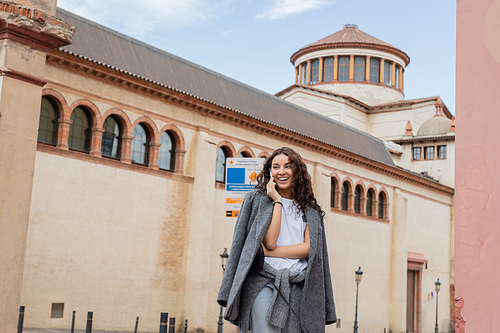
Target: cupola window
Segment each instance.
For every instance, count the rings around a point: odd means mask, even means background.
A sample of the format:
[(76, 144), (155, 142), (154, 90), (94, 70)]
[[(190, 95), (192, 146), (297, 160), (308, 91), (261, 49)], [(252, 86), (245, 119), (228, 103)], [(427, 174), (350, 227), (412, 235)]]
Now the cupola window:
[(391, 84), (392, 65), (389, 61), (385, 61), (384, 66), (384, 84), (388, 86), (392, 85)]
[(364, 81), (365, 75), (365, 57), (359, 56), (355, 56), (355, 81), (360, 82)]
[(311, 80), (310, 84), (314, 84), (318, 83), (319, 77), (319, 59), (316, 59), (311, 62)]
[(334, 61), (333, 57), (329, 57), (324, 59), (324, 76), (323, 81), (326, 82), (332, 82), (333, 80), (333, 75)]
[(380, 72), (380, 59), (375, 58), (371, 58), (370, 61), (370, 82), (373, 83), (378, 83), (380, 82), (379, 78)]
[(301, 84), (304, 85), (308, 84), (307, 83), (307, 63), (303, 63), (302, 68), (302, 80)]
[(339, 60), (338, 80), (338, 81), (345, 82), (349, 80), (349, 56), (341, 56), (340, 55)]

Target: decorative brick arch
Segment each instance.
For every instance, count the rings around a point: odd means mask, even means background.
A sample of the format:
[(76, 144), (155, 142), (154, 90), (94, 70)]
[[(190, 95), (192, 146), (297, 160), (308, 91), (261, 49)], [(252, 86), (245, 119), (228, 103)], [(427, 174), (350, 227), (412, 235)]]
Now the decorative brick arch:
[(272, 155), (266, 152), (261, 152), (260, 154), (259, 152), (258, 158), (265, 158), (267, 161), (267, 157), (268, 158)]
[[(384, 188), (382, 188), (378, 191), (377, 196), (377, 208), (379, 205), (379, 198), (381, 194), (384, 197), (383, 212), (382, 216), (384, 221), (388, 221), (389, 219), (389, 196), (387, 190)], [(377, 210), (377, 215), (376, 217), (380, 216), (379, 215), (378, 208)]]
[(220, 142), (219, 143), (217, 146), (216, 151), (220, 148), (224, 146), (225, 147), (226, 147), (230, 156), (227, 157), (237, 157), (237, 154), (235, 149), (233, 145), (229, 142), (225, 140), (224, 140)]
[(244, 152), (248, 154), (252, 159), (253, 157), (254, 159), (255, 155), (251, 149), (249, 147), (245, 146), (241, 148), (240, 148), (235, 157), (239, 156), (239, 154)]
[(49, 97), (51, 101), (53, 101), (56, 105), (58, 109), (58, 115), (59, 119), (70, 119), (71, 112), (69, 112), (67, 102), (63, 95), (57, 91), (51, 88), (47, 88), (42, 90), (42, 97)]
[(184, 157), (186, 152), (185, 147), (185, 141), (182, 133), (179, 128), (174, 125), (170, 124), (162, 127), (159, 133), (158, 142), (162, 134), (167, 131), (173, 135), (175, 140), (176, 145), (175, 154), (175, 162), (174, 173), (183, 174), (183, 167)]
[(66, 100), (62, 94), (55, 90), (51, 88), (47, 88), (42, 90), (42, 97), (48, 97), (51, 101), (55, 103), (58, 110), (58, 116), (57, 123), (58, 121), (56, 147), (65, 150), (69, 149), (68, 143), (69, 135), (69, 131), (71, 122), (70, 118), (71, 112), (69, 112), (69, 108)]
[(92, 127), (97, 127), (101, 120), (101, 114), (99, 110), (95, 104), (90, 101), (83, 99), (81, 99), (74, 102), (70, 105), (68, 109), (69, 115), (68, 119), (70, 119), (72, 113), (75, 108), (78, 107), (83, 106), (89, 113), (92, 119)]
[(331, 185), (330, 192), (330, 207), (336, 209), (341, 209), (341, 183), (340, 179), (337, 174), (333, 173), (332, 172), (329, 176), (331, 180), (335, 185), (335, 192), (333, 193), (332, 191), (333, 189)]
[(128, 158), (130, 159), (131, 144), (133, 140), (133, 131), (135, 127), (139, 124), (143, 124), (150, 137), (149, 138), (149, 154), (148, 167), (155, 170), (159, 170), (158, 163), (158, 153), (160, 144), (159, 143), (159, 136), (157, 127), (155, 123), (149, 118), (145, 116), (141, 116), (134, 121), (131, 126), (127, 135), (127, 139), (130, 143), (130, 147), (128, 147)]
[(341, 188), (346, 181), (349, 186), (349, 193), (346, 195), (348, 195), (347, 210), (349, 212), (353, 212), (354, 210), (354, 184), (350, 177), (346, 177), (342, 180), (341, 184)]
[(109, 116), (114, 115), (119, 122), (122, 127), (122, 135), (126, 134), (130, 131), (131, 123), (129, 116), (122, 110), (116, 108), (112, 108), (105, 112), (102, 116), (100, 122), (97, 126), (102, 128), (105, 121)]
[(360, 214), (362, 215), (366, 215), (366, 188), (364, 184), (360, 179), (355, 185), (353, 191), (354, 195), (355, 193), (355, 189), (359, 186), (361, 190), (360, 197)]
[(371, 184), (367, 187), (366, 192), (366, 198), (368, 198), (368, 194), (371, 190), (373, 195), (371, 207), (371, 217), (377, 217), (378, 212), (377, 211), (378, 207), (377, 202), (378, 204), (378, 198), (377, 194), (378, 192), (374, 185), (372, 184)]

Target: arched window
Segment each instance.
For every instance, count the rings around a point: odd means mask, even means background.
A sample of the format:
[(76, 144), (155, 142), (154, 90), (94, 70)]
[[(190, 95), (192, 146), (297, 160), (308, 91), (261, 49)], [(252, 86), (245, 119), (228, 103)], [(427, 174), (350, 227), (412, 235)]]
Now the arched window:
[(336, 194), (337, 186), (335, 181), (334, 178), (331, 178), (331, 183), (330, 200), (330, 206), (331, 208), (335, 208)]
[(137, 124), (133, 131), (133, 136), (134, 138), (132, 142), (131, 153), (131, 157), (132, 163), (141, 164), (145, 165), (148, 163), (149, 151), (149, 136), (146, 130), (143, 125)]
[(42, 97), (42, 100), (40, 114), (38, 134), (38, 141), (54, 145), (57, 143), (57, 124), (58, 114), (57, 109), (53, 103), (46, 97)]
[(367, 216), (372, 216), (373, 214), (373, 200), (375, 196), (373, 191), (371, 188), (369, 191), (368, 189), (367, 197), (366, 210)]
[(229, 155), (228, 152), (227, 148), (223, 147), (220, 147), (217, 152), (216, 159), (216, 173), (215, 177), (217, 182), (225, 182), (226, 164), (226, 160)]
[(71, 120), (72, 122), (70, 126), (69, 137), (69, 148), (72, 149), (84, 151), (90, 151), (90, 141), (91, 127), (92, 125), (87, 111), (80, 107), (76, 107), (73, 111), (71, 115)]
[(108, 116), (105, 121), (103, 125), (104, 131), (102, 135), (101, 152), (103, 156), (114, 158), (120, 158), (121, 142), (121, 131), (119, 123), (114, 116)]
[(360, 185), (357, 185), (355, 189), (354, 208), (355, 213), (360, 213), (361, 207), (361, 200), (362, 190)]
[(348, 182), (344, 182), (342, 185), (341, 205), (342, 210), (347, 211), (348, 209), (348, 200), (350, 189), (349, 183)]
[(385, 194), (382, 192), (381, 192), (378, 197), (378, 218), (382, 219), (386, 218), (384, 210), (385, 203), (386, 201)]
[(159, 157), (158, 164), (160, 169), (174, 171), (175, 167), (175, 155), (176, 145), (175, 138), (170, 131), (166, 131), (161, 134), (160, 140)]
[(250, 158), (251, 156), (248, 152), (244, 151), (242, 151), (238, 156), (238, 158)]

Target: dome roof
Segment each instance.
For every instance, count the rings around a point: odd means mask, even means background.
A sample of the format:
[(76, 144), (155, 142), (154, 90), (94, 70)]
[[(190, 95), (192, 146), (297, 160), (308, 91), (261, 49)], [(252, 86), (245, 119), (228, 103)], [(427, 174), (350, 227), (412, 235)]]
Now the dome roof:
[(352, 24), (346, 24), (343, 29), (337, 32), (319, 40), (302, 48), (293, 54), (291, 58), (292, 64), (300, 55), (319, 49), (326, 49), (348, 47), (377, 48), (398, 55), (404, 61), (407, 66), (409, 62), (409, 56), (404, 52), (388, 43), (374, 37), (358, 29), (358, 25)]
[(429, 136), (442, 135), (448, 133), (450, 130), (452, 120), (440, 115), (437, 115), (432, 118), (424, 122), (420, 127), (418, 131), (417, 136)]

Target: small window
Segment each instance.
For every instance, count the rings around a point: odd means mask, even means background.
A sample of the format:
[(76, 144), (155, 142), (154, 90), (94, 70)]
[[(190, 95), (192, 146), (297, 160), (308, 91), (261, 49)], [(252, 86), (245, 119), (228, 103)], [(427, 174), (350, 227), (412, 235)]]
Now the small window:
[(335, 208), (336, 194), (337, 187), (334, 178), (331, 178), (331, 183), (330, 200), (330, 206), (331, 208)]
[(134, 139), (132, 141), (131, 153), (131, 157), (132, 163), (140, 164), (145, 165), (148, 163), (149, 151), (149, 138), (148, 134), (143, 125), (137, 124), (133, 131), (133, 135)]
[(340, 55), (339, 60), (338, 80), (338, 81), (345, 82), (349, 80), (349, 56), (341, 56)]
[(438, 149), (438, 158), (441, 159), (446, 159), (447, 157), (447, 146), (439, 146)]
[(302, 80), (301, 84), (304, 85), (308, 84), (307, 83), (307, 66), (308, 68), (306, 61), (304, 64), (303, 62), (302, 69)]
[(369, 189), (367, 195), (366, 210), (367, 216), (372, 216), (373, 214), (373, 199), (375, 195), (372, 189)]
[(370, 61), (370, 82), (373, 83), (378, 83), (380, 82), (379, 78), (380, 72), (380, 59), (375, 58), (371, 58)]
[(311, 80), (310, 84), (314, 84), (318, 83), (319, 77), (319, 59), (316, 59), (311, 62)]
[(238, 158), (249, 158), (252, 156), (247, 152), (243, 151), (238, 154)]
[(361, 209), (361, 197), (362, 191), (361, 186), (357, 185), (355, 189), (354, 208), (355, 213), (360, 213)]
[(51, 318), (63, 318), (64, 310), (64, 303), (52, 303), (51, 316)]
[(413, 160), (420, 160), (421, 158), (421, 148), (419, 147), (415, 147), (417, 148), (413, 148)]
[(344, 182), (342, 186), (341, 205), (342, 210), (347, 211), (348, 209), (348, 199), (350, 188), (348, 182)]
[(399, 67), (400, 69), (399, 65), (396, 65), (395, 70), (395, 86), (398, 90), (399, 88)]
[(102, 135), (101, 152), (103, 156), (114, 158), (120, 158), (120, 148), (121, 144), (120, 139), (121, 139), (120, 135), (121, 133), (119, 124), (117, 120), (112, 116), (108, 116), (103, 125), (104, 131)]
[(365, 57), (359, 56), (355, 56), (355, 81), (360, 82), (365, 81)]
[(217, 182), (225, 182), (226, 164), (226, 160), (229, 156), (227, 148), (223, 147), (220, 147), (217, 152), (216, 161), (216, 173), (215, 177)]
[(57, 138), (58, 114), (57, 109), (53, 103), (46, 97), (42, 97), (39, 123), (38, 134), (38, 141), (54, 145), (57, 143)]
[(333, 80), (333, 71), (334, 59), (333, 57), (329, 57), (324, 59), (324, 71), (323, 82), (332, 82)]
[(432, 146), (428, 147), (425, 147), (425, 158), (426, 160), (430, 160), (434, 159), (434, 147)]
[(384, 193), (380, 193), (378, 199), (378, 218), (382, 219), (386, 218), (384, 209), (386, 200)]
[(71, 120), (72, 122), (70, 126), (69, 137), (69, 148), (72, 149), (84, 151), (89, 151), (90, 147), (91, 121), (89, 121), (90, 118), (87, 111), (80, 107), (76, 107), (73, 111), (71, 115)]
[(392, 70), (392, 63), (388, 62), (390, 61), (385, 61), (384, 64), (384, 84), (388, 86), (392, 85), (391, 84)]
[(176, 144), (175, 139), (173, 135), (170, 131), (166, 131), (161, 134), (160, 140), (159, 155), (158, 164), (159, 168), (165, 170), (174, 171), (175, 167), (175, 156)]

